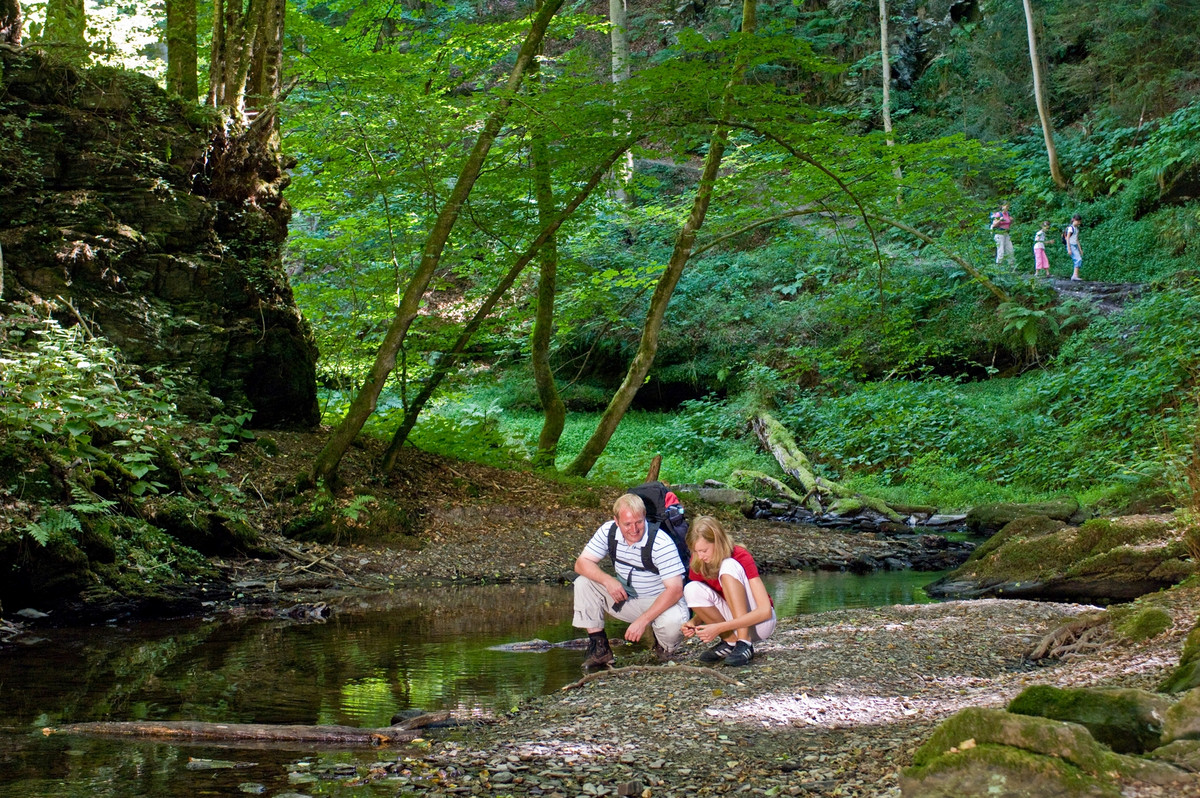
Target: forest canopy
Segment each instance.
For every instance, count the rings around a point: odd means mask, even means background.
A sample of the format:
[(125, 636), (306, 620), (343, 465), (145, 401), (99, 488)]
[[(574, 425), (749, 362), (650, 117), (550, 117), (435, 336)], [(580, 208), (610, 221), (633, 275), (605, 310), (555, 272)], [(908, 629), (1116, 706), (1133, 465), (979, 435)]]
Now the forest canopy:
[[(989, 2), (985, 0), (661, 3), (289, 2), (277, 22), (252, 22), (266, 4), (191, 2), (127, 6), (92, 1), (23, 3), (25, 43), (91, 64), (118, 64), (150, 74), (187, 99), (221, 105), (216, 76), (235, 88), (229, 119), (250, 129), (264, 112), (290, 170), (286, 269), (322, 353), (317, 368), (323, 418), (336, 429), (314, 476), (335, 480), (339, 456), (359, 433), (466, 457), (628, 481), (643, 469), (647, 451), (662, 452), (671, 478), (680, 482), (774, 469), (746, 425), (759, 410), (776, 413), (814, 460), (818, 473), (876, 493), (962, 505), (984, 498), (1092, 491), (1097, 501), (1130, 502), (1135, 495), (1178, 493), (1178, 466), (1194, 449), (1197, 332), (1194, 234), (1200, 223), (1196, 44), (1200, 9), (1156, 2)], [(1080, 214), (1084, 283), (1128, 286), (1117, 308), (1060, 282), (1072, 271), (1059, 231)], [(278, 71), (217, 72), (218, 58), (266, 32), (257, 54), (278, 51)], [(996, 262), (989, 216), (1003, 201), (1011, 206), (1015, 262)], [(1032, 243), (1044, 226), (1053, 280), (1034, 279)]]

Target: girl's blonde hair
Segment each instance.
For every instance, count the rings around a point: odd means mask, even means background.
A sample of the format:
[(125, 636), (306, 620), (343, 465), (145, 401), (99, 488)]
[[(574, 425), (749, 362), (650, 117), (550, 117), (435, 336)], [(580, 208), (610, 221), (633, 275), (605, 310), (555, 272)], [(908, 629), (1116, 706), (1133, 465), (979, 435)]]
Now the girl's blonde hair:
[[(693, 552), (690, 564), (691, 569), (708, 579), (718, 578), (721, 562), (731, 557), (734, 544), (717, 519), (711, 516), (698, 516), (692, 523), (687, 538), (689, 547)], [(705, 563), (694, 553), (695, 545), (700, 539), (712, 544), (714, 551), (713, 563)]]

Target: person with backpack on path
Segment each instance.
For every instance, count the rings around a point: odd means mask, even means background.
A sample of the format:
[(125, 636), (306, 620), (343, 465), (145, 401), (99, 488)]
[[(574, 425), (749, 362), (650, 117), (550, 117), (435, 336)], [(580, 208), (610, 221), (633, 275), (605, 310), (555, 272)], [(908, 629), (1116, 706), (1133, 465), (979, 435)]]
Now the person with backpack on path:
[(684, 589), (685, 601), (695, 615), (680, 630), (685, 637), (697, 636), (704, 643), (718, 642), (699, 656), (700, 661), (714, 663), (722, 660), (726, 665), (739, 666), (748, 664), (754, 656), (753, 643), (764, 640), (774, 632), (777, 621), (772, 600), (760, 576), (752, 555), (743, 547), (735, 545), (718, 521), (710, 516), (699, 516), (692, 524), (687, 540), (692, 553), (689, 579)]
[(1014, 250), (1011, 242), (1010, 231), (1012, 221), (1008, 203), (1002, 203), (998, 212), (991, 213), (991, 227), (996, 245), (996, 263), (998, 267), (1006, 258), (1010, 265), (1015, 268), (1016, 264)]
[[(604, 629), (607, 614), (630, 623), (623, 637), (630, 642), (641, 641), (648, 627), (652, 629), (655, 640), (654, 653), (660, 661), (670, 660), (684, 639), (682, 628), (688, 617), (687, 607), (683, 600), (683, 578), (687, 570), (669, 534), (659, 534), (658, 526), (647, 522), (645, 504), (639, 495), (628, 493), (619, 497), (613, 505), (614, 520), (598, 528), (575, 562), (573, 626), (587, 630), (589, 640), (584, 668), (605, 667), (615, 660)], [(599, 563), (609, 556), (610, 531), (614, 542), (612, 559), (616, 577), (600, 569)]]

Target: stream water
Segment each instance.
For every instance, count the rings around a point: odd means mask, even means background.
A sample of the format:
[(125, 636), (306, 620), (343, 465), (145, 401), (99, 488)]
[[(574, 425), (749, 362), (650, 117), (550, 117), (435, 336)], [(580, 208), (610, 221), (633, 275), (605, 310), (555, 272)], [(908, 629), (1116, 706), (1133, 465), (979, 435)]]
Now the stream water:
[[(494, 651), (491, 645), (537, 638), (555, 641), (579, 636), (570, 626), (570, 588), (545, 584), (439, 588), (418, 596), (403, 594), (357, 598), (339, 605), (324, 624), (249, 617), (233, 621), (197, 619), (54, 629), (0, 652), (0, 796), (182, 796), (301, 793), (311, 795), (391, 795), (395, 788), (348, 786), (354, 772), (385, 754), (334, 752), (301, 748), (288, 752), (94, 739), (42, 734), (43, 727), (93, 720), (169, 720), (386, 726), (395, 712), (411, 708), (455, 710), (458, 716), (498, 714), (514, 708), (524, 696), (550, 692), (579, 677), (580, 650), (556, 649), (538, 653)], [(840, 608), (928, 602), (920, 587), (940, 577), (938, 573), (902, 571), (862, 575), (810, 572), (764, 576), (781, 617)], [(201, 767), (192, 760), (220, 760), (219, 767)]]

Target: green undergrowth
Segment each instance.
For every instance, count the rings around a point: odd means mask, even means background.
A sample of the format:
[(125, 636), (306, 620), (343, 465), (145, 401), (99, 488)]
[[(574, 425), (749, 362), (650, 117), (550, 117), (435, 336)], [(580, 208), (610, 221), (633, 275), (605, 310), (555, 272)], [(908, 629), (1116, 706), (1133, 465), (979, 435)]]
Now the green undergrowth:
[(138, 374), (104, 339), (92, 336), (82, 325), (62, 326), (47, 309), (12, 304), (0, 318), (0, 496), (5, 510), (0, 516), (0, 601), (20, 594), (22, 602), (41, 597), (58, 598), (84, 591), (93, 596), (148, 592), (210, 574), (204, 554), (255, 551), (255, 535), (234, 507), (240, 495), (222, 464), (225, 458), (254, 438), (243, 426), (249, 416), (218, 416), (204, 424), (186, 418), (175, 409), (176, 384), (169, 374), (151, 371)]

